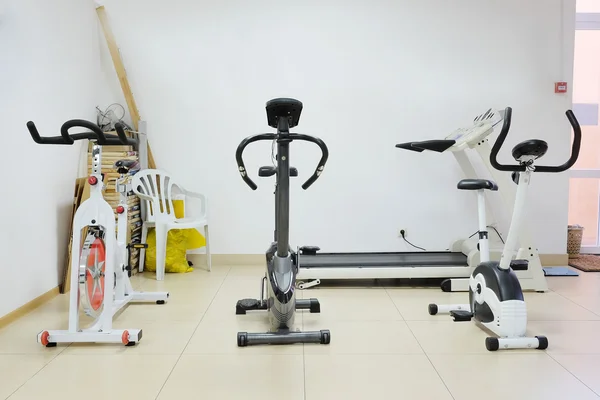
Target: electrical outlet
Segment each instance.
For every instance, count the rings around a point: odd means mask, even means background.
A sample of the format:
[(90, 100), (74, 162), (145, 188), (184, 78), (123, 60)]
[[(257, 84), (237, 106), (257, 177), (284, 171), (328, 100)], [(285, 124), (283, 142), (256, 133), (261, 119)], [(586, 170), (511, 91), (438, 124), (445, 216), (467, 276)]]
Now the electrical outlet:
[(407, 233), (405, 229), (400, 229), (399, 232), (398, 237), (406, 237), (407, 235)]

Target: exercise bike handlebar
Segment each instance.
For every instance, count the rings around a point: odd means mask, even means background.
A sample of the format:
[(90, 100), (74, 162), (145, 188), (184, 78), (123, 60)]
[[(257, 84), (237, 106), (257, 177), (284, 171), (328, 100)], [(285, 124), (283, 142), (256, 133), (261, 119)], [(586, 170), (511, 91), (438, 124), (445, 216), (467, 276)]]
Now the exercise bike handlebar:
[(275, 140), (279, 139), (292, 141), (295, 140), (307, 141), (316, 144), (320, 149), (322, 154), (318, 165), (314, 172), (308, 180), (302, 184), (302, 188), (306, 190), (316, 181), (323, 171), (329, 155), (328, 149), (326, 145), (321, 139), (307, 135), (302, 134), (290, 133), (284, 136), (278, 136), (278, 134), (270, 133), (266, 133), (264, 134), (254, 135), (243, 140), (239, 145), (236, 152), (236, 159), (238, 166), (238, 170), (245, 183), (253, 190), (257, 190), (257, 185), (249, 178), (243, 159), (243, 153), (246, 147), (251, 143), (264, 140)]
[(266, 133), (248, 137), (241, 142), (238, 146), (236, 153), (236, 159), (238, 166), (238, 170), (241, 176), (244, 181), (252, 190), (256, 190), (257, 186), (249, 177), (247, 173), (243, 159), (243, 153), (248, 144), (258, 141), (265, 140), (273, 140), (277, 138), (277, 135), (272, 133)]
[(317, 180), (323, 171), (329, 155), (328, 149), (325, 143), (320, 139), (312, 136), (301, 134), (290, 133), (289, 137), (293, 140), (298, 140), (310, 142), (316, 144), (320, 149), (322, 154), (318, 164), (315, 170), (308, 180), (302, 184), (302, 189), (306, 190)]
[[(559, 173), (568, 170), (574, 165), (578, 158), (581, 144), (581, 140), (582, 134), (580, 124), (571, 109), (566, 112), (567, 118), (573, 129), (574, 133), (574, 138), (572, 146), (571, 155), (568, 161), (561, 165), (557, 166), (535, 166), (535, 172)], [(507, 136), (511, 126), (512, 108), (506, 107), (504, 115), (504, 121), (502, 129), (491, 151), (490, 158), (491, 165), (496, 169), (502, 171), (525, 171), (527, 167), (521, 164), (509, 165), (498, 163), (497, 156)]]
[[(87, 139), (96, 141), (101, 145), (134, 145), (138, 142), (133, 138), (128, 138), (121, 123), (115, 123), (115, 129), (118, 135), (106, 134), (95, 124), (85, 120), (75, 119), (64, 122), (60, 130), (62, 136), (45, 137), (41, 137), (34, 123), (30, 120), (26, 125), (34, 142), (41, 144), (66, 145), (72, 145), (75, 141)], [(79, 127), (88, 129), (91, 131), (81, 133), (69, 134), (68, 130), (75, 127)]]

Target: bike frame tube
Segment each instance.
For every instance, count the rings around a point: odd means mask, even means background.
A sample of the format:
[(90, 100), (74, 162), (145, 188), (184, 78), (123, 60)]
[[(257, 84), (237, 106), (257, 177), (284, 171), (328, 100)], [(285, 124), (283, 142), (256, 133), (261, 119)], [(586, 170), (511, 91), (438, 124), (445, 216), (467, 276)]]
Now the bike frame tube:
[(487, 229), (486, 214), (486, 209), (485, 194), (483, 189), (477, 190), (478, 208), (479, 230), (480, 262), (486, 262), (490, 260), (489, 237)]
[(277, 144), (278, 148), (277, 153), (276, 196), (276, 230), (277, 256), (281, 258), (286, 258), (289, 253), (289, 203), (290, 199), (289, 188), (290, 185), (289, 180), (289, 144), (291, 140), (289, 137), (289, 121), (287, 117), (279, 117), (277, 132)]
[(501, 256), (499, 267), (504, 270), (508, 270), (513, 256), (518, 249), (517, 245), (519, 240), (518, 236), (521, 229), (526, 212), (526, 206), (527, 194), (531, 177), (533, 170), (529, 169), (523, 172), (519, 172), (519, 177), (514, 208), (508, 235), (506, 241), (503, 252)]
[(275, 226), (274, 227), (274, 231), (273, 240), (276, 242), (278, 238), (277, 236), (278, 228), (277, 230), (278, 218), (278, 207), (277, 202), (278, 198), (277, 191), (277, 183), (276, 181), (274, 190), (275, 204), (274, 202), (275, 208), (275, 217), (274, 222)]

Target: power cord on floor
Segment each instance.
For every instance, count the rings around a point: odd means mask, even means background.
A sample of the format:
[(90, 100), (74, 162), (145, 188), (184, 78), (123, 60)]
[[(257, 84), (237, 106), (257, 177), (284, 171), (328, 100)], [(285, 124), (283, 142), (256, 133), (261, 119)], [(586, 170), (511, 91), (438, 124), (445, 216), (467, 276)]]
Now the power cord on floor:
[(423, 248), (415, 245), (406, 239), (405, 234), (406, 234), (405, 230), (401, 230), (400, 233), (403, 240), (411, 246), (415, 248), (419, 249), (423, 251), (425, 251), (427, 250)]

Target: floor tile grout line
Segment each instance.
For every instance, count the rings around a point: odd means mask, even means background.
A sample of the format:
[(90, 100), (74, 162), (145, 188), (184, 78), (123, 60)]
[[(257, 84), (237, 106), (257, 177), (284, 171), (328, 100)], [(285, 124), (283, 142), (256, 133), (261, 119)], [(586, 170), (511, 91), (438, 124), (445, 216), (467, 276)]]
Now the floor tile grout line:
[(580, 379), (571, 371), (566, 367), (563, 365), (555, 358), (548, 352), (546, 350), (545, 354), (571, 375), (577, 380), (600, 398), (600, 393), (598, 393), (590, 387), (584, 382)]
[(58, 358), (59, 354), (60, 356), (68, 346), (67, 347), (59, 352), (46, 363), (45, 362), (44, 366), (37, 371), (30, 377), (18, 387), (7, 397), (6, 396), (6, 400), (8, 400), (18, 391), (24, 386), (32, 379), (36, 376), (43, 370), (51, 363)]
[[(303, 399), (306, 400), (307, 396), (307, 392), (306, 369), (306, 345), (302, 343), (302, 350), (303, 372)], [(304, 317), (305, 315), (304, 311), (299, 313), (300, 314), (302, 322), (302, 331), (306, 330)], [(301, 298), (305, 300), (305, 289), (300, 292), (302, 293)], [(312, 296), (308, 296), (309, 299)], [(320, 316), (320, 311), (319, 314)]]
[[(600, 313), (598, 313), (594, 311), (589, 309), (583, 305), (576, 302), (570, 298), (558, 292), (554, 291), (551, 291), (554, 293), (569, 301), (575, 305), (580, 307), (586, 310), (599, 317), (600, 317)], [(593, 321), (595, 320), (590, 320)]]
[(302, 350), (303, 370), (303, 396), (304, 400), (308, 399), (307, 398), (307, 394), (306, 369), (306, 360), (305, 345), (303, 344)]
[(404, 318), (397, 305), (396, 305), (386, 287), (385, 289), (386, 293), (394, 305), (398, 312), (402, 317), (408, 329), (415, 340), (421, 349), (423, 353), (441, 381), (446, 389), (451, 398), (455, 400), (455, 398), (444, 379), (442, 377), (440, 373), (437, 369), (427, 353), (413, 331), (410, 326)]
[[(65, 352), (66, 349), (70, 347), (72, 343), (70, 343), (61, 350), (57, 352), (54, 356), (37, 371), (22, 384), (5, 399), (7, 400), (11, 397), (26, 384), (37, 375), (51, 363), (59, 356)], [(39, 356), (42, 354), (36, 353), (14, 353), (14, 355), (24, 355)]]
[[(306, 360), (305, 345), (306, 344), (302, 343), (302, 350), (303, 372), (303, 399), (306, 400)], [(303, 312), (299, 312), (301, 323), (302, 331), (306, 330), (305, 329), (304, 322), (305, 324), (304, 317), (304, 312), (302, 311)], [(303, 293), (301, 295), (301, 299), (304, 299), (304, 290), (303, 290), (299, 293)]]
[(207, 313), (224, 284), (231, 271), (231, 267), (229, 267), (228, 271), (224, 278), (219, 286), (218, 290), (216, 291), (207, 308), (197, 324), (188, 341), (179, 355), (171, 370), (167, 376), (163, 384), (156, 395), (155, 400), (158, 400), (164, 388), (182, 357), (189, 344)]

